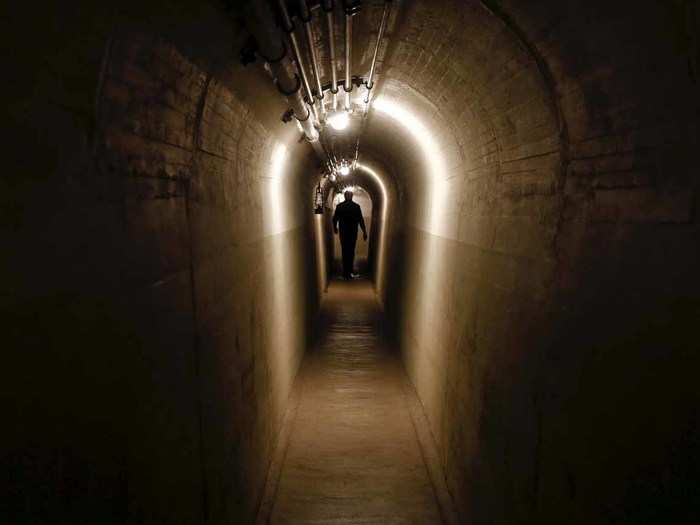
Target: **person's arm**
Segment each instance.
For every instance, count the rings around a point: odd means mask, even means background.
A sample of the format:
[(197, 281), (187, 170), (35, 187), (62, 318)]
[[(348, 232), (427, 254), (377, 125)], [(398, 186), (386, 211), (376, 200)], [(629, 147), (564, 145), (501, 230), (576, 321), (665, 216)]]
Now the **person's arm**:
[(336, 206), (332, 220), (333, 228), (335, 234), (338, 234), (338, 219), (339, 221), (338, 214), (338, 206)]
[(363, 233), (363, 239), (366, 241), (368, 237), (366, 228), (362, 212), (360, 207), (358, 204), (358, 209), (357, 207), (359, 218), (359, 224), (361, 229)]

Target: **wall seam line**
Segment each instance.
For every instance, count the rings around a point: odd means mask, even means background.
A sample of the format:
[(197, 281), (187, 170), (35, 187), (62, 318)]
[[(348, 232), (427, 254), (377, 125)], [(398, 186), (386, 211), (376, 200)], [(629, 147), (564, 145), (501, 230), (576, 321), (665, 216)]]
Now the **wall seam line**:
[(199, 328), (199, 318), (197, 310), (197, 304), (193, 233), (191, 217), (191, 182), (196, 169), (196, 159), (198, 147), (200, 129), (210, 82), (212, 78), (212, 74), (208, 72), (199, 98), (195, 120), (193, 124), (193, 134), (192, 155), (190, 165), (190, 176), (185, 183), (185, 210), (188, 233), (188, 245), (190, 264), (190, 284), (193, 326), (193, 350), (197, 412), (199, 443), (200, 475), (201, 489), (200, 500), (202, 509), (202, 522), (206, 524), (209, 520), (209, 504), (208, 483), (204, 453), (203, 404), (201, 384), (201, 340)]

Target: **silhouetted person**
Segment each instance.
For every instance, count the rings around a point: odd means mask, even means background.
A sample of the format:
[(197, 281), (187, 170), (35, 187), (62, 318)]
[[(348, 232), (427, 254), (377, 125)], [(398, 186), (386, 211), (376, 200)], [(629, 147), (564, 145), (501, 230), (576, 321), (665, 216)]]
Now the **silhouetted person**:
[(361, 208), (357, 203), (352, 202), (353, 194), (351, 191), (344, 191), (345, 201), (337, 205), (333, 217), (333, 224), (334, 232), (340, 236), (342, 250), (343, 268), (343, 277), (347, 279), (352, 279), (358, 224), (362, 230), (364, 240), (367, 241), (367, 232), (362, 213)]

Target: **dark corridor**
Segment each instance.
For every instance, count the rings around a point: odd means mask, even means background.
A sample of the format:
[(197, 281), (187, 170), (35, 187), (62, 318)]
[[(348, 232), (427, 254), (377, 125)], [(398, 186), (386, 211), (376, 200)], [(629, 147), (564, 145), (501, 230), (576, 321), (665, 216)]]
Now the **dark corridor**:
[(259, 517), (260, 523), (441, 523), (440, 510), (414, 426), (422, 424), (420, 419), (414, 420), (410, 407), (418, 402), (396, 354), (382, 335), (383, 320), (369, 281), (333, 281), (321, 311), (322, 334), (316, 347), (306, 357), (299, 372), (297, 391), (293, 394), (287, 441), (280, 451), (280, 464), (271, 470), (268, 491), (263, 502), (264, 515)]
[[(5, 2), (2, 8), (4, 146), (0, 174), (0, 329), (2, 401), (0, 524), (208, 525), (265, 523), (426, 523), (577, 525), (697, 524), (700, 520), (700, 345), (700, 237), (698, 160), (698, 6), (695, 0), (128, 0), (119, 2), (66, 1), (49, 3)], [(333, 279), (332, 201), (347, 187), (363, 188), (369, 240), (358, 240), (358, 280), (342, 283)]]

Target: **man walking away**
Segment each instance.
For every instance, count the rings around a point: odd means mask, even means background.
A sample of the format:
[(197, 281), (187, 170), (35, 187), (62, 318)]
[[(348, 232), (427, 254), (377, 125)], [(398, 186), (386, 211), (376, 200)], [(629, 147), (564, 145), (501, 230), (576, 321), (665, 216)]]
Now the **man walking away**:
[(367, 232), (362, 213), (361, 208), (358, 204), (353, 202), (353, 194), (350, 190), (344, 192), (345, 201), (337, 205), (333, 217), (333, 224), (334, 232), (340, 236), (342, 250), (343, 270), (343, 277), (346, 279), (351, 279), (353, 275), (356, 240), (358, 224), (363, 232), (363, 237), (366, 242), (367, 238)]

